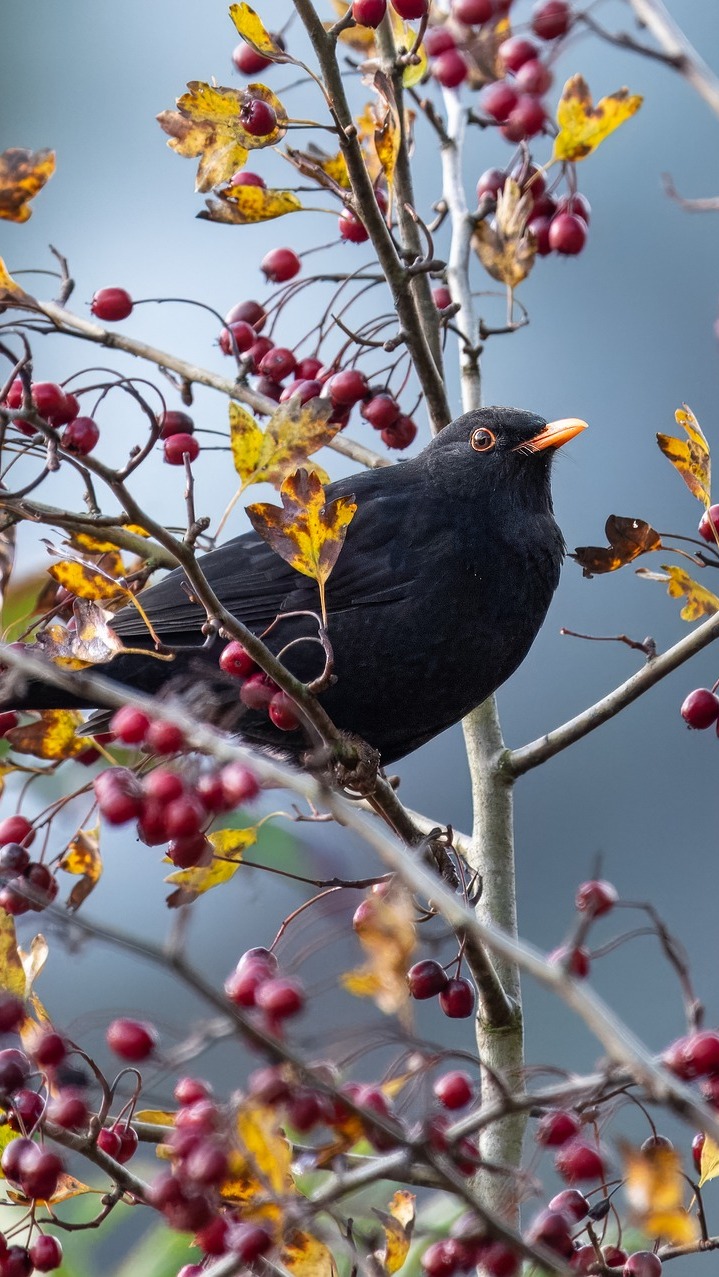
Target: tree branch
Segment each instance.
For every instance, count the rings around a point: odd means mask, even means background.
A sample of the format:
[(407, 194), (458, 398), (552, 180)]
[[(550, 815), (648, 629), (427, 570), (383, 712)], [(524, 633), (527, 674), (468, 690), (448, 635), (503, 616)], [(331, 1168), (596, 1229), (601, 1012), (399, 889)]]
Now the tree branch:
[(649, 30), (665, 53), (674, 60), (677, 69), (715, 114), (719, 117), (719, 79), (704, 61), (669, 13), (661, 0), (627, 0), (638, 21)]

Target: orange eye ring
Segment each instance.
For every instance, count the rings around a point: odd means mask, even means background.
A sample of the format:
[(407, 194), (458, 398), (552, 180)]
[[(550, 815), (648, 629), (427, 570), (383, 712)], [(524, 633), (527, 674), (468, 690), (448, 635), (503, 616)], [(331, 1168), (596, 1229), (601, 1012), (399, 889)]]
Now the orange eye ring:
[(478, 452), (486, 452), (490, 450), (495, 446), (496, 438), (493, 432), (486, 428), (478, 428), (473, 431), (470, 437), (470, 443), (473, 449)]

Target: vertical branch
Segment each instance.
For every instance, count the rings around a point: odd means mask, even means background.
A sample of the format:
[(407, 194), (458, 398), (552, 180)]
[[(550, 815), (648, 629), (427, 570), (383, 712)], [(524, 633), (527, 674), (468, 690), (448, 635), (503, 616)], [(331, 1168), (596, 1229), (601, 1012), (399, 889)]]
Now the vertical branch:
[[(479, 921), (497, 927), (515, 939), (517, 934), (513, 828), (513, 786), (500, 768), (504, 745), (494, 696), (466, 717), (463, 725), (472, 785), (474, 818), (471, 856), (472, 866), (482, 877), (482, 894), (476, 909)], [(481, 377), (476, 337), (478, 327), (469, 280), (472, 222), (467, 206), (462, 178), (462, 149), (466, 116), (456, 93), (445, 94), (448, 141), (442, 149), (444, 196), (451, 218), (451, 244), (448, 275), (452, 299), (461, 305), (455, 320), (465, 340), (460, 346), (460, 372), (463, 409), (467, 411), (481, 407)], [(511, 960), (498, 959), (495, 966), (505, 992), (515, 1006), (510, 1024), (494, 1023), (489, 1005), (480, 998), (477, 1026), (477, 1042), (482, 1068), (483, 1104), (502, 1099), (497, 1077), (515, 1092), (522, 1087), (524, 1052), (519, 970)], [(486, 1128), (480, 1136), (480, 1149), (484, 1160), (519, 1167), (526, 1119), (522, 1113), (514, 1113)], [(517, 1226), (519, 1213), (513, 1184), (508, 1177), (480, 1173), (478, 1189), (491, 1210)]]

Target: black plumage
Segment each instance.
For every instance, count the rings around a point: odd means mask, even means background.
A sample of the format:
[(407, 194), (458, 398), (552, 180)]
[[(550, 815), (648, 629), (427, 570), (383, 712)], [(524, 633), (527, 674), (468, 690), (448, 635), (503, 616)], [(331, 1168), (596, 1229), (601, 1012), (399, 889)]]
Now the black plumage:
[[(353, 494), (358, 508), (327, 586), (328, 628), (334, 654), (336, 681), (319, 699), (338, 727), (368, 740), (386, 765), (410, 752), (458, 720), (494, 692), (523, 661), (541, 625), (558, 582), (564, 544), (551, 507), (550, 474), (553, 451), (585, 426), (574, 418), (548, 426), (542, 418), (517, 409), (489, 408), (465, 414), (446, 428), (418, 456), (391, 467), (359, 473), (330, 485), (327, 498)], [(162, 640), (172, 647), (188, 646), (171, 664), (140, 656), (121, 656), (100, 669), (111, 678), (153, 694), (168, 680), (222, 688), (222, 704), (232, 703), (231, 726), (249, 740), (298, 753), (307, 748), (304, 733), (280, 733), (263, 713), (246, 710), (237, 697), (237, 684), (219, 675), (217, 662), (222, 643), (198, 655), (204, 611), (188, 598), (180, 569), (143, 593), (142, 602)], [(228, 610), (258, 635), (280, 614), (319, 609), (317, 585), (288, 566), (252, 531), (203, 556), (201, 564), (211, 586)], [(325, 661), (319, 644), (307, 642), (292, 647), (284, 660), (296, 675), (308, 681), (320, 672)], [(297, 637), (318, 632), (313, 618), (287, 616), (274, 627), (266, 642), (276, 653)], [(152, 644), (136, 610), (127, 606), (113, 618), (113, 627), (127, 645)], [(70, 703), (57, 689), (32, 684), (22, 707), (51, 707)]]

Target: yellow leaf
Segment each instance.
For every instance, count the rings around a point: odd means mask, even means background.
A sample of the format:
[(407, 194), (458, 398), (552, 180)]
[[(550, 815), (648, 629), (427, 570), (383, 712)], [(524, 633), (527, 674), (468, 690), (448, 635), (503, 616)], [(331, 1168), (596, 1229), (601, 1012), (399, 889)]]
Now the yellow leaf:
[(60, 863), (59, 868), (71, 874), (81, 875), (81, 881), (74, 886), (67, 901), (67, 907), (73, 911), (79, 908), (98, 882), (102, 872), (102, 861), (99, 848), (100, 827), (97, 825), (91, 829), (80, 830), (69, 844), (67, 850)]
[(234, 185), (230, 184), (217, 191), (218, 201), (208, 200), (206, 210), (197, 215), (201, 219), (228, 224), (245, 225), (271, 220), (296, 211), (301, 211), (303, 207), (299, 199), (292, 191), (254, 186)]
[[(113, 554), (117, 551), (117, 547), (113, 542), (95, 537), (90, 534), (74, 531), (68, 539), (71, 546), (81, 552), (93, 555)], [(133, 529), (141, 535), (147, 536), (147, 532), (142, 532), (138, 529)], [(132, 530), (128, 528), (124, 530)]]
[(393, 1274), (401, 1269), (407, 1257), (411, 1242), (415, 1218), (415, 1196), (405, 1190), (398, 1190), (389, 1203), (388, 1212), (379, 1211), (375, 1207), (375, 1213), (382, 1222), (385, 1233), (385, 1245), (383, 1250), (376, 1252), (375, 1257), (387, 1274)]
[(688, 442), (658, 432), (657, 439), (660, 448), (679, 472), (692, 493), (707, 509), (710, 505), (711, 461), (709, 445), (691, 409), (686, 404), (675, 412), (675, 419), (678, 425), (682, 426), (689, 437)]
[(710, 1136), (705, 1135), (701, 1153), (701, 1159), (699, 1187), (719, 1176), (719, 1146)]
[[(52, 175), (55, 169), (55, 153), (51, 150), (42, 150), (37, 152), (13, 147), (0, 154), (0, 218), (18, 223), (26, 222), (30, 217), (32, 212), (29, 203), (42, 188)], [(0, 273), (0, 288), (5, 286)]]
[(662, 565), (664, 575), (652, 573), (639, 569), (636, 574), (645, 578), (668, 582), (667, 589), (670, 598), (680, 598), (686, 596), (687, 601), (680, 613), (681, 618), (689, 622), (697, 620), (704, 616), (713, 615), (719, 608), (719, 598), (705, 587), (692, 579), (682, 568), (672, 565)]
[(115, 599), (120, 595), (125, 597), (130, 593), (126, 586), (120, 583), (103, 570), (93, 565), (76, 560), (62, 560), (51, 565), (48, 571), (53, 578), (77, 597), (93, 601)]
[(280, 1256), (280, 1263), (296, 1277), (335, 1277), (337, 1269), (333, 1256), (325, 1244), (310, 1234), (298, 1231), (293, 1233), (290, 1238), (285, 1240)]
[(382, 174), (382, 167), (377, 154), (375, 143), (375, 135), (379, 122), (375, 105), (371, 103), (366, 104), (362, 113), (355, 117), (355, 121), (358, 131), (358, 138), (362, 151), (368, 173), (373, 185)]
[(240, 36), (247, 44), (262, 56), (276, 62), (284, 62), (292, 60), (277, 42), (273, 35), (267, 31), (257, 13), (246, 3), (232, 3), (229, 9), (229, 13)]
[(287, 146), (283, 154), (286, 159), (302, 174), (322, 187), (335, 191), (352, 189), (345, 160), (341, 151), (333, 155), (329, 155), (310, 142), (306, 151), (300, 151)]
[(0, 256), (0, 294), (5, 293), (18, 294), (22, 292), (19, 286), (9, 273), (4, 261)]
[[(287, 117), (284, 107), (272, 91), (262, 84), (250, 84), (243, 90), (221, 87), (193, 80), (188, 85), (188, 92), (177, 100), (178, 111), (164, 111), (157, 117), (161, 127), (170, 137), (168, 145), (185, 157), (201, 157), (195, 186), (202, 193), (229, 181), (234, 173), (243, 167), (251, 150), (276, 144), (284, 136)], [(277, 122), (269, 134), (258, 136), (248, 133), (242, 122), (243, 107), (253, 98), (260, 98), (273, 108)]]
[(344, 543), (347, 528), (358, 508), (351, 498), (342, 497), (326, 502), (324, 489), (318, 477), (302, 468), (284, 479), (280, 490), (282, 508), (269, 504), (255, 504), (247, 508), (247, 513), (256, 532), (287, 562), (299, 572), (316, 580), (319, 586), (322, 614), (326, 626), (325, 586)]
[(20, 999), (24, 999), (26, 982), (25, 973), (18, 949), (14, 921), (12, 917), (3, 910), (0, 910), (0, 989), (13, 994)]
[(574, 75), (565, 84), (557, 110), (557, 120), (559, 131), (554, 142), (553, 161), (578, 161), (588, 156), (599, 146), (601, 142), (636, 112), (644, 99), (638, 95), (630, 96), (627, 89), (623, 88), (611, 95), (601, 99), (594, 107), (588, 86), (581, 75)]
[(383, 898), (370, 893), (365, 899), (363, 916), (356, 930), (359, 941), (367, 956), (365, 965), (340, 977), (343, 987), (356, 996), (371, 996), (384, 1014), (399, 1012), (409, 1000), (407, 974), (416, 945), (416, 933), (411, 900), (405, 892)]
[(268, 482), (277, 487), (312, 454), (330, 442), (338, 431), (338, 424), (328, 422), (333, 410), (330, 401), (318, 398), (301, 405), (298, 399), (292, 399), (278, 406), (263, 432), (248, 412), (232, 402), (230, 406), (230, 441), (235, 467), (242, 481), (243, 488), (259, 482)]
[(13, 751), (30, 754), (38, 758), (58, 761), (75, 756), (92, 745), (92, 738), (77, 736), (77, 730), (83, 723), (83, 716), (79, 711), (63, 710), (47, 710), (40, 713), (37, 721), (14, 728), (5, 735)]
[(683, 1204), (686, 1185), (682, 1172), (681, 1159), (675, 1148), (658, 1147), (646, 1150), (636, 1149), (625, 1145), (622, 1149), (625, 1179), (624, 1186), (634, 1222), (650, 1238), (661, 1238), (674, 1245), (684, 1245), (694, 1240), (699, 1234), (697, 1221), (689, 1215)]
[(527, 277), (534, 264), (537, 248), (537, 242), (532, 230), (527, 228), (527, 221), (533, 206), (533, 197), (530, 191), (523, 194), (517, 182), (512, 178), (508, 178), (503, 189), (498, 196), (495, 216), (490, 222), (487, 218), (477, 224), (472, 239), (473, 246), (483, 266), (492, 277), (513, 289)]
[(280, 1199), (294, 1189), (291, 1173), (291, 1148), (280, 1128), (278, 1115), (275, 1109), (248, 1101), (241, 1104), (236, 1116), (234, 1144), (230, 1153), (231, 1175), (220, 1187), (220, 1194), (224, 1199), (239, 1203), (243, 1206), (242, 1219), (277, 1214), (277, 1206), (268, 1205), (268, 1199)]
[(384, 71), (377, 71), (374, 76), (373, 87), (385, 104), (384, 114), (378, 120), (374, 133), (374, 144), (376, 153), (386, 180), (391, 202), (395, 170), (401, 144), (401, 126), (393, 85)]
[(33, 938), (29, 950), (25, 950), (18, 945), (18, 952), (23, 969), (25, 980), (24, 998), (29, 999), (32, 993), (34, 982), (40, 974), (46, 963), (49, 952), (49, 947), (44, 935), (38, 934)]
[(170, 1127), (174, 1126), (175, 1118), (175, 1112), (163, 1110), (143, 1109), (144, 1110), (135, 1111), (133, 1117), (134, 1121), (162, 1127)]
[(176, 871), (167, 876), (165, 882), (181, 888), (167, 899), (168, 906), (175, 907), (190, 903), (200, 895), (230, 879), (235, 873), (242, 861), (244, 849), (256, 843), (259, 827), (254, 826), (246, 829), (217, 831), (208, 835), (214, 854), (209, 864)]

